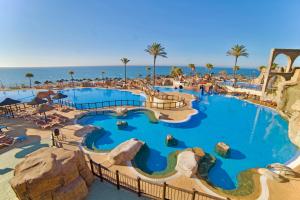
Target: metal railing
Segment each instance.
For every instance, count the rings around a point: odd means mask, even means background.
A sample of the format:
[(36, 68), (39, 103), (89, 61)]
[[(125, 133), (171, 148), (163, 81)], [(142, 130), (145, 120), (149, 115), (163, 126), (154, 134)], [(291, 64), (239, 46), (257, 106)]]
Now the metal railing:
[(65, 100), (58, 101), (58, 104), (65, 106), (74, 108), (78, 110), (92, 110), (115, 107), (120, 106), (144, 107), (149, 108), (155, 108), (167, 110), (176, 109), (184, 107), (186, 104), (184, 99), (183, 99), (179, 101), (165, 102), (152, 102), (140, 100), (115, 100), (98, 102), (88, 103), (76, 103)]
[(121, 173), (118, 170), (114, 172), (105, 167), (98, 163), (90, 159), (90, 164), (91, 170), (94, 175), (99, 178), (101, 182), (106, 181), (116, 186), (118, 190), (122, 187), (123, 188), (136, 193), (139, 197), (142, 196), (148, 197), (153, 199), (174, 200), (224, 200), (224, 199), (204, 193), (197, 191), (194, 189), (191, 191), (180, 188), (170, 185), (165, 182), (163, 184), (153, 183), (142, 179), (138, 177), (134, 178)]

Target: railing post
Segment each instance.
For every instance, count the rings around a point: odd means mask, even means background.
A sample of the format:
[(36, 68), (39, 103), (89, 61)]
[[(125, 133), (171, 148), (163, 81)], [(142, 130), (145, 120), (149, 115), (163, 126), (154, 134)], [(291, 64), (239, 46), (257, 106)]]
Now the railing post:
[(195, 200), (196, 194), (196, 190), (193, 188), (192, 200)]
[(93, 163), (92, 159), (90, 159), (90, 163), (92, 174), (95, 175), (94, 168), (93, 167)]
[(54, 148), (55, 144), (55, 140), (53, 132), (53, 129), (51, 133), (52, 137), (51, 140), (52, 138), (52, 145)]
[(116, 174), (117, 187), (118, 191), (120, 188), (119, 175), (119, 171), (117, 169)]
[(98, 164), (98, 168), (100, 177), (100, 181), (103, 182), (102, 168), (100, 164)]
[(141, 192), (140, 181), (141, 180), (139, 176), (137, 179), (138, 193), (139, 198), (141, 196)]
[(163, 194), (162, 199), (165, 200), (166, 200), (166, 187), (167, 185), (165, 181), (163, 184)]

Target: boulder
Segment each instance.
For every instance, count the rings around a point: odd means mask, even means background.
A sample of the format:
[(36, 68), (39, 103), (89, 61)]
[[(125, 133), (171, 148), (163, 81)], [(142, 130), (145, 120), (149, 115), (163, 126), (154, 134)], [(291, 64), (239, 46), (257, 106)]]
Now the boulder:
[(83, 126), (78, 125), (78, 127), (80, 127), (79, 129), (75, 131), (74, 135), (79, 136), (77, 137), (82, 137), (88, 134), (89, 133), (90, 133), (97, 130), (101, 130), (103, 128), (99, 128), (91, 125)]
[(220, 142), (216, 144), (215, 148), (215, 152), (221, 156), (227, 158), (225, 157), (229, 157), (230, 153), (230, 149), (229, 145), (228, 145), (223, 142)]
[(117, 107), (115, 110), (115, 111), (117, 115), (117, 116), (121, 116), (125, 115), (128, 111), (127, 108)]
[(117, 121), (117, 124), (116, 124), (120, 130), (121, 129), (128, 127), (128, 123), (125, 121)]
[(178, 142), (177, 141), (172, 135), (168, 134), (165, 140), (165, 144), (168, 146), (176, 146)]
[(208, 176), (208, 174), (211, 168), (214, 166), (216, 162), (216, 158), (213, 156), (207, 153), (200, 159), (200, 160), (198, 164), (199, 165), (198, 170), (198, 175), (204, 178), (207, 178)]
[(202, 158), (206, 155), (204, 151), (203, 150), (203, 149), (196, 147), (193, 148), (189, 151), (193, 151), (196, 155), (197, 156), (201, 158)]
[(298, 177), (298, 173), (294, 171), (294, 170), (287, 166), (280, 163), (274, 163), (267, 166), (268, 169), (272, 169), (278, 171), (280, 175), (287, 177), (290, 177), (294, 178)]
[(88, 186), (90, 186), (93, 180), (93, 176), (85, 160), (83, 153), (78, 151), (65, 150), (61, 148), (55, 148), (45, 147), (47, 148), (42, 148), (26, 156), (24, 160), (15, 167), (14, 176), (10, 181), (11, 186), (20, 200), (36, 199), (51, 200), (69, 200), (67, 199), (79, 200), (84, 199), (88, 193)]
[(258, 172), (266, 177), (271, 180), (278, 182), (286, 182), (289, 180), (284, 177), (270, 170), (264, 168), (260, 168), (259, 170), (258, 168)]
[(145, 143), (141, 141), (134, 138), (131, 139), (126, 141), (120, 144), (111, 151), (108, 153), (107, 158), (108, 156), (108, 160), (111, 164), (115, 164), (117, 165), (125, 162), (130, 161), (133, 159), (140, 149), (144, 144)]
[(179, 154), (177, 158), (177, 163), (175, 169), (178, 172), (187, 177), (191, 177), (195, 175), (197, 172), (198, 166), (198, 162), (200, 158), (200, 157), (196, 155), (193, 151), (192, 151), (187, 150), (180, 153)]

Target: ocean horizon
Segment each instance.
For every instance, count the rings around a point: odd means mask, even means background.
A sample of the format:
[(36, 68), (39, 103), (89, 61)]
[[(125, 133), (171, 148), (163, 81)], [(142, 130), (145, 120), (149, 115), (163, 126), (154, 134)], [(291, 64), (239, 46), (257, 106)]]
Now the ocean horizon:
[[(61, 79), (70, 79), (70, 75), (67, 73), (71, 70), (75, 71), (74, 77), (75, 79), (92, 78), (90, 79), (98, 78), (102, 78), (102, 72), (105, 72), (104, 77), (113, 78), (124, 78), (124, 66), (118, 65), (112, 66), (73, 66), (75, 67), (66, 66), (58, 67), (60, 66), (48, 67), (0, 67), (0, 86), (10, 87), (24, 84), (28, 84), (28, 78), (24, 77), (26, 73), (31, 73), (35, 76), (32, 78), (32, 82), (36, 81), (43, 82), (47, 80), (54, 82)], [(147, 71), (145, 66), (127, 66), (127, 78), (137, 78), (140, 74), (143, 78), (147, 76)], [(254, 68), (241, 68), (237, 73), (250, 77), (254, 77), (258, 75), (259, 71)], [(166, 75), (170, 74), (172, 66), (156, 66), (156, 75)], [(212, 73), (217, 73), (224, 70), (228, 74), (232, 74), (233, 72), (232, 68), (226, 67), (220, 67), (216, 66), (212, 71)], [(209, 71), (205, 67), (199, 66), (195, 68), (197, 73), (204, 74)], [(189, 74), (191, 71), (191, 69), (185, 66), (177, 66), (183, 69), (184, 74)], [(152, 73), (152, 68), (150, 65), (151, 69), (151, 75)]]

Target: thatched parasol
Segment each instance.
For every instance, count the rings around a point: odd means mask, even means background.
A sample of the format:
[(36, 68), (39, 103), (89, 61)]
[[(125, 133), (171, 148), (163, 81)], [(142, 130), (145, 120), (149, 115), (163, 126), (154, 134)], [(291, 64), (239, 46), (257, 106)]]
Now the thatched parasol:
[(41, 114), (42, 113), (44, 113), (45, 118), (45, 122), (47, 122), (47, 119), (46, 112), (50, 111), (54, 109), (55, 108), (47, 104), (41, 104), (37, 109), (36, 111)]
[(54, 99), (58, 99), (56, 100), (67, 98), (68, 96), (64, 94), (60, 93), (58, 93), (54, 95), (53, 98)]
[(27, 103), (29, 105), (38, 105), (46, 103), (47, 101), (43, 99), (41, 99), (37, 97), (33, 98), (35, 99), (31, 99), (33, 100)]
[(7, 98), (1, 102), (0, 105), (1, 106), (15, 105), (16, 104), (21, 103), (21, 101), (16, 100), (9, 98)]

